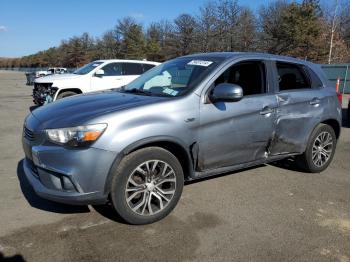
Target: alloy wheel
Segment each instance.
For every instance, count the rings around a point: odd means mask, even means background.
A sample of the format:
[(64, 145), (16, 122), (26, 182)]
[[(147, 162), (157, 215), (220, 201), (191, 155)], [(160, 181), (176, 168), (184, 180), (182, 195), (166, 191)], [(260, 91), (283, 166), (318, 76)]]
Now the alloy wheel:
[(313, 144), (312, 149), (312, 160), (315, 166), (320, 167), (321, 167), (327, 163), (330, 158), (332, 154), (333, 148), (333, 141), (332, 136), (329, 132), (323, 131), (316, 138)]
[(144, 162), (135, 168), (129, 176), (125, 188), (125, 195), (127, 204), (134, 213), (144, 216), (151, 216), (165, 209), (174, 197), (176, 188), (176, 176), (172, 167), (164, 161), (158, 160), (150, 160), (145, 162)]

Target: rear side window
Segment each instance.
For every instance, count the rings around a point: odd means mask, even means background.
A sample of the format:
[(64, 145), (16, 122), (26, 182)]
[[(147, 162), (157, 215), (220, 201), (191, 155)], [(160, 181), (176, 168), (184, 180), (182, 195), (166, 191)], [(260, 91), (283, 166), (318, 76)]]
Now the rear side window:
[(312, 88), (319, 88), (323, 87), (323, 83), (322, 82), (318, 76), (311, 68), (307, 67), (306, 68), (307, 70), (311, 79), (312, 84)]
[(154, 67), (156, 66), (152, 64), (143, 64), (143, 72), (145, 72), (153, 68)]
[(119, 63), (111, 63), (109, 64), (108, 64), (102, 68), (104, 71), (104, 76), (118, 76), (122, 75), (122, 65)]
[(124, 63), (123, 66), (124, 64), (124, 69), (125, 75), (141, 75), (143, 72), (142, 64), (136, 63)]
[(304, 89), (311, 88), (311, 84), (308, 77), (305, 72), (302, 66), (296, 64), (280, 62), (277, 62), (276, 65), (278, 74), (279, 88), (280, 91), (298, 89)]

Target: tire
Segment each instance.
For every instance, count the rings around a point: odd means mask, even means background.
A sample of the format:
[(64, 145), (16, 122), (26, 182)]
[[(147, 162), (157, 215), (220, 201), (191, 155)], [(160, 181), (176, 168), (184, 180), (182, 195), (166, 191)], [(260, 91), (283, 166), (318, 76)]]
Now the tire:
[(65, 91), (61, 92), (57, 97), (57, 100), (60, 99), (71, 96), (73, 96), (79, 94), (73, 91)]
[(337, 139), (334, 131), (332, 127), (328, 125), (324, 124), (319, 124), (313, 131), (310, 136), (305, 152), (301, 155), (296, 158), (296, 162), (298, 166), (302, 169), (307, 172), (314, 173), (318, 173), (324, 171), (329, 165), (333, 159), (337, 143)]
[(176, 157), (167, 150), (157, 147), (149, 147), (135, 151), (124, 157), (114, 172), (111, 184), (111, 200), (114, 207), (119, 216), (125, 221), (130, 224), (149, 224), (160, 220), (169, 214), (175, 207), (181, 196), (184, 182), (184, 175), (181, 165)]

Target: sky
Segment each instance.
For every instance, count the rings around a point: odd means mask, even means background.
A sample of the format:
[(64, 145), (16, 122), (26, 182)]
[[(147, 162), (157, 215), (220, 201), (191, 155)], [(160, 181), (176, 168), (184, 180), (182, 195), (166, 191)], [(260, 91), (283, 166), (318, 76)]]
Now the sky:
[[(172, 20), (182, 13), (197, 14), (200, 6), (202, 6), (209, 0), (126, 0), (61, 0), (57, 1), (39, 0), (0, 0), (0, 57), (18, 57), (35, 53), (41, 50), (60, 45), (61, 40), (87, 32), (94, 37), (100, 36), (105, 32), (113, 28), (118, 20), (126, 16), (130, 16), (136, 19), (137, 21), (146, 26), (150, 23), (166, 19)], [(262, 5), (272, 0), (239, 0), (240, 5), (251, 7), (255, 12)]]

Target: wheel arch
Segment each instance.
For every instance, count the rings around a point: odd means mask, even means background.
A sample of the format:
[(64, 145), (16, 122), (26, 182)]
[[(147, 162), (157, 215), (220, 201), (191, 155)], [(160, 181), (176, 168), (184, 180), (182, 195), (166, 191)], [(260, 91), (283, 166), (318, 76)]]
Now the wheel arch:
[(133, 143), (128, 146), (119, 153), (113, 163), (108, 174), (105, 184), (104, 193), (109, 194), (110, 192), (110, 186), (112, 179), (114, 171), (117, 169), (119, 164), (125, 156), (140, 149), (150, 147), (159, 147), (164, 149), (168, 151), (174, 155), (179, 161), (183, 169), (184, 175), (184, 180), (190, 179), (194, 174), (194, 160), (197, 157), (193, 155), (197, 153), (192, 149), (194, 148), (193, 144), (186, 147), (183, 142), (173, 137), (162, 136), (160, 137), (156, 137), (146, 138), (139, 141)]
[(65, 92), (70, 91), (74, 92), (78, 94), (82, 94), (83, 93), (81, 89), (77, 88), (59, 88), (55, 96), (55, 100), (57, 99), (58, 95), (59, 95)]
[(328, 126), (332, 127), (335, 133), (337, 139), (337, 141), (340, 135), (341, 127), (339, 121), (333, 118), (327, 118), (329, 119), (325, 119), (320, 122), (317, 122), (309, 132), (305, 142), (305, 146), (303, 150), (303, 153), (306, 149), (306, 144), (309, 140), (310, 137), (313, 132), (317, 127), (318, 125), (323, 124), (330, 125)]
[(322, 120), (321, 124), (325, 124), (331, 126), (333, 129), (336, 135), (337, 140), (338, 139), (340, 135), (341, 129), (340, 123), (335, 119), (328, 119), (323, 121)]

